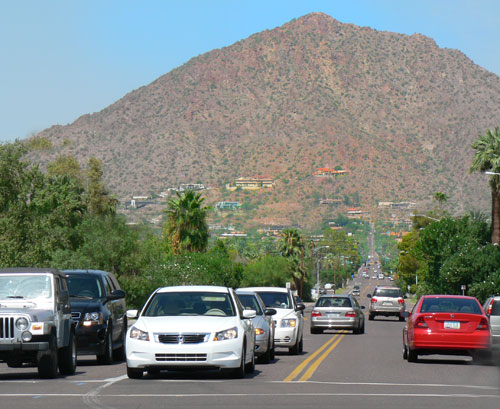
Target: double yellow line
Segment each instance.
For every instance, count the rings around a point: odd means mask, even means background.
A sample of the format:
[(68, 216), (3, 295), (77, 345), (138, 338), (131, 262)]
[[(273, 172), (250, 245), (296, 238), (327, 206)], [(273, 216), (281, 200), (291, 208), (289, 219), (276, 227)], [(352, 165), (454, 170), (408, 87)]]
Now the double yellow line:
[[(312, 354), (312, 355), (305, 360), (293, 371), (284, 379), (284, 382), (298, 381), (301, 382), (309, 380), (318, 367), (331, 352), (340, 342), (345, 335), (346, 331), (342, 330), (333, 337)], [(299, 378), (297, 377), (305, 370), (304, 374)], [(309, 366), (306, 371), (306, 369), (309, 364)]]

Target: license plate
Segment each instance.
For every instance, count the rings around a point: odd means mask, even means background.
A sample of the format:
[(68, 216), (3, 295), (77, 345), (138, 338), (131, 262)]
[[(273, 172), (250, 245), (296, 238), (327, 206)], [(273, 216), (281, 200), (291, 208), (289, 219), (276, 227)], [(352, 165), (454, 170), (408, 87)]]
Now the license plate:
[(387, 306), (392, 306), (393, 304), (392, 302), (386, 301), (387, 302), (383, 302), (382, 305)]
[(460, 329), (460, 322), (452, 321), (445, 321), (444, 324), (444, 329)]
[(328, 313), (327, 316), (329, 318), (335, 318), (340, 316), (340, 313)]

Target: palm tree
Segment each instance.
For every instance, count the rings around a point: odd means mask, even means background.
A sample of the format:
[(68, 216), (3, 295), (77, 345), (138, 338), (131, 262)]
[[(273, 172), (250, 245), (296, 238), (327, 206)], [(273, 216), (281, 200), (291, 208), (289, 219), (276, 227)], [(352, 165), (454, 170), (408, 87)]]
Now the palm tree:
[(477, 171), (482, 173), (487, 171), (497, 173), (490, 177), (490, 185), (492, 197), (492, 215), (491, 242), (498, 245), (500, 242), (500, 157), (500, 128), (498, 127), (493, 130), (487, 130), (484, 135), (480, 135), (478, 139), (472, 143), (472, 148), (476, 151), (475, 153), (470, 171), (471, 172)]
[(210, 207), (202, 207), (204, 199), (198, 194), (190, 190), (182, 192), (176, 192), (176, 197), (170, 200), (167, 205), (167, 218), (165, 230), (166, 235), (171, 242), (174, 254), (179, 254), (184, 250), (190, 252), (201, 252), (207, 249), (209, 235), (206, 217)]
[(447, 202), (448, 198), (448, 197), (445, 193), (439, 192), (435, 192), (433, 196), (433, 199), (438, 202), (440, 206)]
[(296, 229), (284, 229), (281, 235), (282, 239), (280, 250), (281, 255), (288, 258), (292, 261), (294, 268), (294, 274), (293, 278), (295, 283), (295, 287), (299, 290), (299, 296), (302, 297), (304, 277), (305, 275), (305, 269), (303, 263), (304, 260), (305, 244), (300, 232)]

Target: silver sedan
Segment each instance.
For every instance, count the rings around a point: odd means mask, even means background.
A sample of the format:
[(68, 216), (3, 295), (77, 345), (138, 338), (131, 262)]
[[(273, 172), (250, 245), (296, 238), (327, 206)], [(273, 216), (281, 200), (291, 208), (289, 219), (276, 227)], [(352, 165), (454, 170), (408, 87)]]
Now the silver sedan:
[(321, 333), (326, 329), (345, 329), (352, 330), (354, 334), (364, 334), (365, 322), (363, 310), (365, 306), (360, 306), (356, 299), (350, 295), (329, 295), (327, 296), (321, 296), (317, 301), (311, 313), (311, 334), (316, 334)]

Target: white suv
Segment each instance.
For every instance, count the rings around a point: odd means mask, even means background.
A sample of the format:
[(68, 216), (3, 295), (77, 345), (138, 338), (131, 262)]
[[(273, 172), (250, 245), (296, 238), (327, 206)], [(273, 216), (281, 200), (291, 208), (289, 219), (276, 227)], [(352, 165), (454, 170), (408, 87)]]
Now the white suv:
[(277, 313), (273, 317), (275, 328), (275, 334), (274, 339), (275, 347), (280, 347), (289, 348), (289, 354), (296, 355), (303, 351), (303, 332), (304, 324), (303, 311), (306, 305), (296, 302), (290, 289), (277, 287), (253, 287), (240, 289), (258, 293), (264, 302), (267, 308), (271, 308), (275, 309)]

